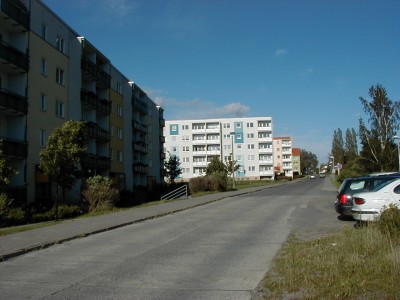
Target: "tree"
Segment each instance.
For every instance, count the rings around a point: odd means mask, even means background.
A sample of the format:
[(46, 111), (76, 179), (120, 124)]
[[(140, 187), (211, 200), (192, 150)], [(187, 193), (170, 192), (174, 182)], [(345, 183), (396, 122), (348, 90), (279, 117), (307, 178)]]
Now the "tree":
[(302, 174), (308, 174), (313, 171), (317, 170), (318, 166), (318, 161), (317, 157), (314, 153), (301, 149), (300, 156), (300, 164), (302, 168)]
[(209, 175), (218, 174), (225, 176), (226, 178), (228, 174), (227, 166), (222, 162), (218, 156), (214, 156), (216, 157), (213, 157), (209, 164), (207, 165), (206, 170), (206, 175), (211, 176)]
[(181, 164), (178, 156), (170, 154), (168, 161), (164, 162), (164, 176), (168, 178), (169, 182), (173, 184), (174, 183), (176, 178), (181, 174), (182, 174), (182, 169), (180, 168), (180, 164)]
[(58, 128), (50, 135), (46, 146), (40, 153), (40, 167), (45, 173), (49, 174), (51, 179), (55, 182), (56, 186), (55, 199), (55, 219), (58, 219), (59, 188), (61, 187), (64, 201), (66, 191), (71, 189), (81, 175), (81, 172), (79, 167), (81, 157), (86, 153), (87, 149), (86, 140), (84, 130), (85, 122), (81, 121), (66, 121), (62, 128)]
[(341, 163), (343, 164), (345, 160), (345, 154), (344, 143), (343, 138), (342, 131), (339, 127), (336, 132), (336, 130), (335, 129), (333, 137), (331, 155), (334, 157), (335, 163)]
[(344, 163), (348, 163), (352, 162), (357, 158), (358, 154), (357, 136), (355, 130), (353, 129), (348, 129), (346, 130), (345, 147), (345, 159)]
[(390, 100), (385, 89), (382, 85), (378, 84), (375, 86), (371, 86), (369, 90), (369, 96), (373, 99), (369, 101), (360, 96), (360, 99), (364, 111), (368, 117), (368, 122), (370, 126), (369, 130), (361, 117), (359, 120), (359, 132), (362, 148), (360, 155), (363, 162), (368, 167), (368, 171), (389, 171), (394, 170), (396, 163), (395, 148), (392, 142), (395, 134), (399, 128), (400, 118), (400, 102)]

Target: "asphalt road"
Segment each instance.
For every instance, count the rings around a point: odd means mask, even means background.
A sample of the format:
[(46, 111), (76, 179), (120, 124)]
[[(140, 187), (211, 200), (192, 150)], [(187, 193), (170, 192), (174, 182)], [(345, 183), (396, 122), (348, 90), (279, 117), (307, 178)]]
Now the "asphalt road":
[(267, 271), (276, 253), (282, 246), (291, 232), (300, 238), (308, 238), (340, 229), (344, 226), (351, 226), (354, 222), (338, 220), (333, 207), (335, 189), (329, 178), (323, 179), (316, 178), (276, 187), (249, 194), (225, 199), (170, 215), (64, 243), (49, 248), (34, 252), (0, 263), (0, 293), (3, 299), (250, 299), (253, 291)]

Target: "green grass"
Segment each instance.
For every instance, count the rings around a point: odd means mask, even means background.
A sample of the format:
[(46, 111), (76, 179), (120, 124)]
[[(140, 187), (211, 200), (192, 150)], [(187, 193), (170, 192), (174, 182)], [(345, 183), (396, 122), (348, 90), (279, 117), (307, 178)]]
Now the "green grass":
[(400, 245), (375, 226), (369, 226), (358, 229), (346, 228), (340, 232), (310, 241), (300, 241), (292, 236), (275, 259), (272, 267), (263, 280), (261, 292), (265, 299), (400, 299)]

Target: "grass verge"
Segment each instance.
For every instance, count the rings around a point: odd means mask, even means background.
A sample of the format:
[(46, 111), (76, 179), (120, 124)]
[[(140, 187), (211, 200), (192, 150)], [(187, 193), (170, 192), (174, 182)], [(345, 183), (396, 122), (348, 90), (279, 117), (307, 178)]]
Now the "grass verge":
[(285, 246), (275, 259), (272, 267), (263, 280), (259, 291), (264, 299), (400, 299), (400, 247), (398, 241), (383, 232), (376, 226), (369, 226), (358, 229), (346, 228), (341, 232), (309, 241), (301, 241), (291, 236)]

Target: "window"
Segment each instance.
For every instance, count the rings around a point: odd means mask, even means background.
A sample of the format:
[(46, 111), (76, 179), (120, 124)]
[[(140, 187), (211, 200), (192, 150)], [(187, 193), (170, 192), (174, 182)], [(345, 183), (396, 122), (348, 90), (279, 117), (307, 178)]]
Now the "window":
[(43, 94), (41, 94), (40, 97), (40, 101), (39, 106), (40, 104), (40, 110), (42, 111), (46, 111), (46, 96)]
[(56, 47), (60, 52), (65, 53), (65, 43), (64, 39), (59, 36), (57, 36), (56, 43)]
[(118, 139), (121, 140), (123, 139), (123, 132), (122, 128), (118, 128), (117, 130), (118, 134)]
[(184, 146), (183, 149), (184, 152), (189, 152), (189, 146)]
[(188, 130), (189, 128), (189, 126), (187, 125), (182, 125), (182, 130)]
[(41, 37), (45, 40), (46, 40), (47, 34), (47, 25), (43, 23), (41, 27)]
[(242, 128), (241, 123), (236, 123), (235, 126), (236, 124), (236, 128), (241, 128), (241, 126)]
[(247, 126), (248, 128), (252, 128), (254, 126), (253, 123), (247, 123)]
[(45, 147), (46, 141), (46, 137), (45, 130), (41, 129), (39, 135), (40, 135), (39, 138), (39, 143), (40, 147)]
[(123, 152), (119, 150), (117, 152), (117, 158), (118, 162), (123, 162)]
[(248, 133), (247, 136), (247, 138), (254, 138), (254, 134), (252, 133)]
[(248, 144), (248, 149), (255, 149), (254, 144)]
[(171, 125), (171, 131), (177, 131), (178, 127), (177, 129), (177, 125)]
[(42, 58), (40, 64), (40, 71), (41, 75), (47, 76), (47, 63), (46, 59)]
[(120, 82), (117, 82), (117, 91), (121, 96), (122, 94), (122, 86)]
[(64, 103), (62, 101), (58, 101), (57, 99), (56, 104), (56, 116), (59, 117), (64, 118)]
[(64, 85), (64, 71), (62, 69), (58, 68), (56, 70), (56, 82), (61, 85)]
[(122, 117), (123, 113), (123, 111), (122, 107), (118, 105), (117, 108), (117, 115), (120, 117)]

